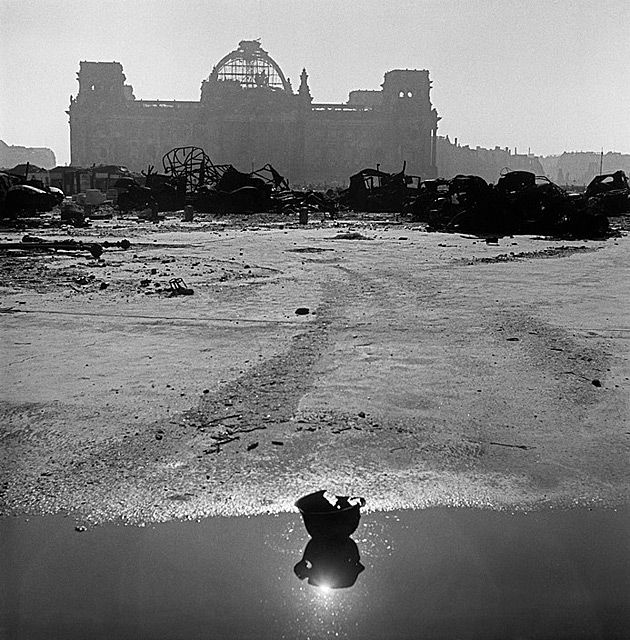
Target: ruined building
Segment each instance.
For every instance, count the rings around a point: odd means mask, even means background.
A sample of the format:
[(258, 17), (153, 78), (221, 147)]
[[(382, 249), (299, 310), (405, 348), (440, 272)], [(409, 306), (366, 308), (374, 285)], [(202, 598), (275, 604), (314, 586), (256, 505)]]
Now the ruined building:
[(346, 183), (348, 176), (363, 167), (380, 165), (386, 171), (398, 171), (407, 162), (407, 172), (427, 178), (436, 177), (437, 112), (431, 106), (429, 73), (425, 70), (394, 70), (386, 73), (381, 91), (352, 91), (346, 104), (315, 103), (310, 92), (306, 70), (302, 70), (299, 87), (296, 93), (279, 66), (256, 41), (241, 41), (238, 48), (219, 61), (208, 78), (202, 82), (200, 101), (136, 100), (131, 85), (126, 85), (122, 65), (117, 62), (80, 62), (79, 93), (71, 101), (69, 110), (72, 165), (88, 166), (97, 163), (125, 165), (134, 170), (145, 169), (150, 163), (161, 171), (161, 157), (173, 147), (190, 145), (203, 147), (214, 163), (231, 163), (244, 172), (270, 162), (293, 183)]

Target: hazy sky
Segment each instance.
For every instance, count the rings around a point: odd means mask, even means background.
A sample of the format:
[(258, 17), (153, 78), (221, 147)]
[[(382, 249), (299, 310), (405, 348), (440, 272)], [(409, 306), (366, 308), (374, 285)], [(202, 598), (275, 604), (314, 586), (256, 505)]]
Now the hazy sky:
[(397, 68), (429, 69), (433, 82), (432, 101), (442, 119), (438, 132), (472, 146), (507, 146), (539, 154), (560, 153), (565, 150), (613, 150), (630, 153), (630, 0), (426, 0), (406, 1), (293, 0), (0, 0), (0, 138), (11, 144), (51, 147), (62, 164), (69, 161), (69, 132), (65, 110), (78, 89), (76, 78), (80, 60), (120, 61), (137, 98), (199, 100), (201, 81), (223, 55), (236, 48), (240, 40), (258, 38), (297, 88), (302, 67), (306, 67), (314, 101), (343, 103), (352, 89), (378, 89), (385, 71)]

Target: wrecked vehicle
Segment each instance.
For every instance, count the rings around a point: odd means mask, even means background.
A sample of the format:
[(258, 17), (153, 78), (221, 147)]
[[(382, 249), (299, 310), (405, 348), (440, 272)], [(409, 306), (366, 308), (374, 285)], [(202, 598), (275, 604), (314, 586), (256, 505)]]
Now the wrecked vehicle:
[(153, 167), (149, 167), (147, 173), (143, 172), (144, 178), (144, 185), (132, 177), (125, 177), (118, 179), (112, 187), (117, 191), (117, 203), (120, 210), (124, 212), (143, 210), (148, 208), (155, 207), (160, 211), (172, 211), (183, 209), (186, 203), (186, 195), (182, 181), (167, 175), (155, 173)]
[(630, 184), (624, 171), (619, 170), (613, 173), (596, 176), (589, 184), (586, 189), (585, 195), (590, 201), (590, 206), (598, 208), (603, 214), (610, 215), (617, 215), (625, 213), (630, 213)]
[[(274, 190), (287, 181), (268, 164), (263, 169), (247, 174), (241, 172), (229, 165), (214, 184), (201, 186), (193, 203), (197, 211), (210, 212), (259, 212), (268, 211), (274, 208), (275, 204), (272, 197)], [(270, 171), (270, 177), (262, 177), (261, 172), (266, 169)]]
[(50, 211), (61, 203), (64, 198), (63, 192), (55, 188), (39, 188), (30, 184), (14, 184), (6, 189), (1, 207), (0, 212), (3, 217), (14, 219), (20, 217), (27, 217), (38, 213)]
[(607, 217), (598, 210), (590, 206), (587, 198), (577, 196), (573, 196), (544, 176), (537, 176), (531, 172), (515, 171), (501, 175), (495, 188), (503, 200), (502, 205), (513, 233), (523, 233), (542, 234), (565, 237), (588, 238), (604, 237), (608, 232), (609, 228)]
[(114, 187), (118, 192), (117, 203), (120, 211), (127, 212), (137, 210), (143, 210), (156, 205), (151, 189), (140, 185), (134, 178), (128, 177), (124, 177), (115, 182)]
[(456, 230), (468, 232), (495, 232), (505, 226), (503, 215), (496, 192), (483, 178), (471, 175), (458, 175), (449, 180), (441, 178), (426, 181), (421, 184), (417, 197), (406, 205), (404, 212), (410, 216), (412, 221), (426, 222), (430, 229), (443, 231)]
[(22, 180), (16, 176), (5, 172), (0, 172), (0, 219), (3, 218), (14, 217), (9, 215), (9, 212), (6, 208), (6, 197), (10, 189), (14, 186), (20, 184)]
[(164, 174), (155, 173), (150, 166), (145, 176), (145, 188), (149, 189), (152, 196), (160, 211), (174, 211), (183, 209), (186, 204), (186, 194), (184, 181)]
[[(20, 217), (27, 217), (42, 212), (50, 211), (64, 200), (64, 192), (60, 189), (46, 185), (36, 176), (41, 175), (33, 171), (44, 171), (27, 163), (23, 165), (18, 165), (12, 170), (0, 173), (0, 218), (14, 219)], [(29, 173), (33, 174), (29, 180)]]
[(392, 174), (381, 171), (378, 165), (376, 169), (366, 168), (351, 176), (349, 187), (340, 194), (340, 202), (353, 210), (371, 212), (401, 212), (408, 200), (416, 194), (421, 181), (419, 176), (407, 176), (405, 172), (406, 164), (399, 173)]
[(549, 234), (554, 232), (563, 216), (573, 207), (573, 201), (563, 189), (551, 182), (548, 178), (526, 171), (510, 171), (500, 177), (496, 185), (496, 190), (502, 200), (503, 207), (509, 220), (508, 227), (515, 233), (538, 233)]

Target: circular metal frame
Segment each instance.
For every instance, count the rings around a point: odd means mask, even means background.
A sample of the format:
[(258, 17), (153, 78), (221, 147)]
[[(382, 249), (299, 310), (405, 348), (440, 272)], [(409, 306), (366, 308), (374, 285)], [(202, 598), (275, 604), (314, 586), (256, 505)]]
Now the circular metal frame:
[(213, 166), (210, 159), (200, 147), (181, 147), (173, 149), (163, 156), (162, 161), (165, 173), (176, 178), (185, 178), (186, 190), (187, 193), (194, 192), (200, 186), (206, 182), (206, 175), (209, 168)]
[(290, 92), (291, 88), (280, 67), (261, 46), (257, 40), (251, 41), (239, 41), (239, 47), (235, 50), (223, 57), (215, 67), (210, 75), (209, 80), (238, 82), (242, 88), (248, 89), (265, 88), (277, 91), (282, 90)]

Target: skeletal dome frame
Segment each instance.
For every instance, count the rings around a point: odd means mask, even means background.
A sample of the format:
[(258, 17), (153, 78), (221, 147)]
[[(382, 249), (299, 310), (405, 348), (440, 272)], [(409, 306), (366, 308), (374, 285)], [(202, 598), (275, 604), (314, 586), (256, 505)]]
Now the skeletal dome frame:
[(276, 90), (291, 91), (290, 86), (278, 64), (262, 48), (258, 41), (243, 41), (239, 42), (239, 47), (222, 58), (214, 68), (208, 79), (210, 81), (225, 81), (238, 82), (243, 89), (265, 88)]

